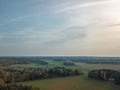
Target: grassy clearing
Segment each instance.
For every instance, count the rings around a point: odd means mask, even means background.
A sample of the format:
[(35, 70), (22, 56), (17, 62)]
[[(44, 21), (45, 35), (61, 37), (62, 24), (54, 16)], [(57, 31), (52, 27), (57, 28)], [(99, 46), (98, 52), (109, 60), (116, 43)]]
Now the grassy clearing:
[(115, 85), (111, 83), (102, 81), (94, 80), (90, 79), (85, 76), (75, 76), (73, 77), (57, 78), (45, 80), (40, 80), (25, 82), (20, 83), (20, 84), (27, 85), (31, 85), (35, 87), (40, 87), (41, 89), (42, 90), (120, 90), (120, 86)]
[(5, 67), (3, 68), (12, 68), (10, 69), (20, 68), (24, 69), (25, 68), (44, 68), (45, 66), (46, 65), (42, 65), (34, 63), (29, 63), (31, 64), (21, 64), (13, 65)]
[(43, 68), (48, 67), (46, 68), (60, 67), (70, 68), (79, 69), (83, 72), (86, 72), (90, 69), (87, 68), (75, 65), (76, 66), (69, 66), (63, 65), (63, 61), (56, 61), (50, 60), (46, 60), (47, 63), (48, 61), (48, 65), (41, 65), (36, 63), (24, 64), (19, 64), (21, 65), (17, 64), (19, 65), (13, 65), (5, 67), (8, 68), (12, 68), (10, 69), (21, 68)]

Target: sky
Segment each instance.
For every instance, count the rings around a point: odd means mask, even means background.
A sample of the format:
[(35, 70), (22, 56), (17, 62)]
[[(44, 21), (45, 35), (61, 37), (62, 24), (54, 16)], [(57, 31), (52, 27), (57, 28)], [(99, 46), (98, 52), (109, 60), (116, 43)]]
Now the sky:
[(0, 0), (0, 56), (120, 56), (120, 0)]

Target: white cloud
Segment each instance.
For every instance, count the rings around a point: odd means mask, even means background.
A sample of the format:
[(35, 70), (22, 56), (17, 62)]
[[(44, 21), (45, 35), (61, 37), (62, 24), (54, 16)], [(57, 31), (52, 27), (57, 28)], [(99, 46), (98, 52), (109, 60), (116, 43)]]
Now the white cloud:
[[(23, 51), (25, 55), (31, 55), (110, 55), (118, 55), (119, 57), (120, 52), (119, 45), (120, 47), (120, 42), (119, 44), (120, 38), (120, 29), (119, 25), (120, 21), (120, 14), (119, 10), (120, 6), (119, 7), (120, 1), (118, 0), (62, 0), (58, 2), (61, 2), (58, 6), (54, 6), (56, 7), (55, 12), (56, 16), (62, 18), (62, 16), (67, 17), (63, 20), (60, 21), (65, 21), (65, 25), (60, 27), (63, 29), (59, 28), (55, 30), (51, 30), (51, 29), (46, 31), (37, 29), (35, 28), (26, 28), (20, 29), (13, 33), (9, 33), (4, 35), (4, 37), (0, 37), (1, 38), (10, 38), (10, 37), (14, 38), (18, 38), (19, 42), (15, 43), (10, 42), (4, 43), (0, 43), (4, 44), (1, 51), (7, 50), (9, 51), (13, 51), (13, 53), (17, 52), (18, 56), (19, 54), (21, 55)], [(19, 21), (19, 18), (17, 19), (13, 19), (12, 21), (14, 22)], [(20, 18), (20, 20), (23, 19), (25, 18)]]
[[(106, 4), (112, 3), (114, 1), (112, 0), (101, 0), (95, 1), (97, 0), (90, 0), (92, 1), (88, 1), (83, 3), (79, 2), (81, 3), (75, 2), (77, 3), (69, 2), (64, 4), (63, 2), (63, 5), (60, 5), (64, 7), (58, 11), (59, 13), (63, 12), (67, 12), (72, 10), (76, 10), (87, 7), (88, 8), (89, 7), (101, 5)], [(73, 4), (72, 5), (72, 3), (73, 3)]]
[[(86, 33), (85, 31), (86, 36), (82, 41), (82, 42), (79, 40), (75, 41), (77, 40), (70, 41), (61, 46), (59, 46), (57, 47), (61, 49), (63, 48), (67, 54), (68, 49), (70, 52), (71, 50), (71, 55), (76, 53), (78, 55), (114, 55), (119, 56), (120, 50), (119, 48), (120, 44), (119, 42), (120, 38), (119, 34), (120, 32), (120, 27), (118, 26), (120, 22), (120, 14), (119, 10), (120, 6), (120, 1), (118, 0), (100, 0), (98, 1), (94, 0), (93, 2), (90, 1), (78, 3), (77, 1), (72, 1), (77, 3), (67, 3), (63, 5), (59, 6), (58, 5), (58, 10), (55, 12), (60, 12), (57, 14), (63, 14), (67, 16), (67, 20), (69, 24), (69, 26), (82, 26), (86, 27)], [(111, 25), (116, 25), (113, 27), (111, 27)]]

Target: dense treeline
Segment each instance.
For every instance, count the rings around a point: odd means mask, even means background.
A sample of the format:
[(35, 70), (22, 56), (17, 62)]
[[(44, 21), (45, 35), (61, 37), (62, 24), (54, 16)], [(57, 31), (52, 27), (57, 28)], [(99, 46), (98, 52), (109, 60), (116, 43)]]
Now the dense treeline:
[(76, 75), (81, 75), (81, 71), (77, 69), (67, 69), (63, 67), (56, 67), (47, 69), (45, 68), (46, 69), (40, 68), (31, 68), (19, 70), (19, 69), (14, 70), (12, 69), (2, 69), (2, 65), (0, 68), (0, 90), (39, 90), (41, 89), (30, 86), (26, 86), (17, 84), (11, 84), (7, 85), (7, 83), (13, 83), (26, 81), (33, 80), (47, 79), (49, 78), (62, 77)]
[(34, 63), (42, 65), (47, 65), (49, 63), (42, 60), (30, 58), (4, 58), (0, 57), (0, 64), (2, 64), (4, 66), (14, 65), (27, 64)]
[(0, 90), (41, 90), (38, 88), (30, 86), (27, 86), (14, 84), (12, 85), (0, 85)]
[(78, 62), (92, 64), (120, 64), (120, 57), (97, 57), (83, 56), (79, 56), (77, 57), (50, 57), (51, 60), (58, 61), (66, 61), (64, 60), (68, 61), (69, 59), (69, 61)]
[(26, 64), (31, 63), (39, 63), (39, 61), (49, 60), (60, 61), (66, 61), (70, 60), (68, 61), (79, 62), (93, 64), (120, 64), (120, 57), (89, 57), (85, 56), (71, 57), (61, 57), (63, 56), (59, 57), (55, 56), (57, 57), (0, 57), (0, 63), (4, 65), (8, 65), (19, 64), (17, 63), (21, 64), (19, 63), (23, 64), (28, 63)]
[(115, 75), (114, 80), (115, 78), (115, 84), (119, 84), (120, 86), (120, 72), (116, 72)]
[(73, 61), (74, 62), (78, 62), (92, 64), (120, 64), (120, 57), (80, 57), (78, 58), (73, 58), (72, 62)]
[(67, 69), (63, 67), (55, 67), (50, 69), (36, 68), (32, 68), (21, 70), (9, 70), (11, 69), (4, 70), (6, 69), (2, 70), (1, 68), (0, 73), (0, 81), (4, 83), (10, 83), (19, 82), (33, 80), (47, 79), (47, 78), (62, 77), (76, 75), (80, 75), (81, 73), (81, 71), (77, 69)]
[(119, 71), (109, 70), (102, 69), (100, 70), (93, 70), (88, 73), (88, 77), (96, 79), (110, 81), (114, 81), (115, 84), (119, 84), (120, 86), (120, 72)]

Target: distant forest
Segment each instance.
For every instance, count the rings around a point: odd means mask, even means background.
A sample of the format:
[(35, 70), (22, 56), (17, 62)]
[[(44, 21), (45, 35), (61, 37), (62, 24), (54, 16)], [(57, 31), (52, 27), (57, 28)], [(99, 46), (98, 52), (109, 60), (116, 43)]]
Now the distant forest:
[(25, 63), (23, 64), (28, 63), (26, 64), (31, 63), (35, 63), (40, 64), (38, 63), (42, 64), (46, 64), (48, 63), (43, 60), (50, 60), (59, 61), (63, 61), (64, 60), (65, 61), (70, 60), (68, 61), (79, 62), (83, 63), (96, 64), (120, 64), (120, 57), (81, 57), (83, 56), (79, 57), (61, 57), (63, 56), (59, 57), (55, 56), (57, 57), (0, 57), (0, 63), (3, 65), (7, 65), (17, 64), (20, 63), (18, 64), (22, 63), (21, 64)]

